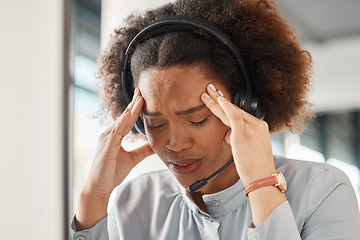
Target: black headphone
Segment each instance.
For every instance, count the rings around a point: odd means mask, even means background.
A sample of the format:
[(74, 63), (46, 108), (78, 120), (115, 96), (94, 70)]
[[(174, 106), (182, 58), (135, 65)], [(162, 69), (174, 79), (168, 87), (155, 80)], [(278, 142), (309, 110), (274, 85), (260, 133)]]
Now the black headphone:
[[(231, 37), (215, 24), (200, 18), (191, 16), (184, 16), (178, 15), (174, 16), (166, 17), (154, 22), (146, 27), (135, 36), (129, 44), (125, 53), (124, 67), (121, 73), (123, 91), (126, 102), (129, 104), (133, 96), (134, 91), (130, 60), (133, 53), (137, 45), (152, 37), (162, 34), (176, 31), (193, 30), (201, 30), (211, 35), (228, 47), (235, 57), (237, 64), (243, 75), (246, 89), (242, 92), (236, 91), (232, 100), (233, 104), (237, 105), (245, 111), (260, 119), (263, 119), (265, 115), (265, 111), (261, 108), (257, 97), (253, 96), (252, 90), (249, 78), (249, 74), (246, 63), (241, 53), (231, 40)], [(145, 130), (141, 114), (132, 131), (135, 133), (143, 133), (145, 136)]]

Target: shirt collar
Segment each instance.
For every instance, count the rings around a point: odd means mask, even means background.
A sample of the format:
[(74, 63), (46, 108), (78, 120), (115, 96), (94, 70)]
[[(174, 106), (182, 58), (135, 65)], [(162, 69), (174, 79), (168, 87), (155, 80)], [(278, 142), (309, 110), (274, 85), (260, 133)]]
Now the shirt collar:
[[(209, 215), (214, 218), (220, 217), (227, 214), (242, 205), (247, 199), (244, 194), (243, 191), (244, 186), (240, 179), (236, 183), (228, 188), (222, 191), (212, 194), (207, 194), (202, 196), (205, 203), (207, 207)], [(194, 202), (190, 193), (179, 184), (184, 201), (190, 209), (196, 212), (199, 212), (199, 208)]]

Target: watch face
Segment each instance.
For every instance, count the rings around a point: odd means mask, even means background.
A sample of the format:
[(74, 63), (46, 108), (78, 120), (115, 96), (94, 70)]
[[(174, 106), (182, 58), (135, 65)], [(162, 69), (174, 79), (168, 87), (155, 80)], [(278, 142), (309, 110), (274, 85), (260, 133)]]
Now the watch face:
[(279, 186), (280, 190), (284, 192), (287, 188), (287, 184), (285, 178), (281, 172), (279, 172), (279, 178), (280, 184)]

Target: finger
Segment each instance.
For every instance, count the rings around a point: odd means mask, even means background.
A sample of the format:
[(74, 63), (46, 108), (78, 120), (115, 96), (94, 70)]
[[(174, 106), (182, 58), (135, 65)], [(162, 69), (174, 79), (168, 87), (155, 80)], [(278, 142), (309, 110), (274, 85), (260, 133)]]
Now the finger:
[[(128, 118), (123, 118), (123, 116), (125, 113), (130, 115), (131, 117), (133, 110), (133, 109), (136, 103), (137, 97), (138, 99), (140, 95), (140, 91), (137, 87), (135, 90), (135, 92), (132, 100), (129, 104), (123, 113), (116, 121), (114, 127), (116, 132), (119, 136), (120, 140), (121, 139), (126, 135), (129, 133), (128, 128), (130, 125), (130, 130), (134, 123), (131, 123), (131, 118), (127, 117)], [(130, 119), (130, 124), (127, 120)], [(122, 125), (121, 126), (121, 127), (118, 126)]]
[(103, 135), (107, 135), (111, 132), (117, 121), (117, 119), (114, 121), (113, 121), (111, 125), (109, 125), (111, 126), (107, 128), (102, 134)]
[(119, 116), (119, 117), (114, 120), (111, 124), (103, 133), (103, 134), (107, 134), (106, 135), (110, 133), (113, 129), (119, 120), (121, 116), (124, 112)]
[[(118, 133), (124, 130), (120, 128), (124, 125), (119, 124), (121, 125), (117, 125), (112, 129), (107, 138), (104, 142), (101, 152), (107, 155), (106, 159), (111, 160), (115, 160), (117, 157), (118, 153), (121, 149), (121, 142), (124, 135), (122, 136)], [(120, 118), (120, 123), (123, 119), (126, 120), (129, 116), (128, 111), (125, 111)]]
[(201, 96), (201, 98), (204, 103), (216, 117), (218, 117), (225, 125), (230, 126), (230, 122), (228, 118), (223, 110), (219, 104), (210, 97), (207, 93), (203, 93)]
[(209, 84), (208, 84), (207, 88), (207, 92), (210, 97), (216, 102), (217, 102), (217, 98), (220, 96), (223, 96), (222, 92), (221, 92), (215, 88), (215, 86), (211, 83)]
[(135, 101), (133, 108), (131, 109), (130, 116), (128, 120), (128, 122), (124, 123), (125, 125), (125, 130), (123, 130), (127, 133), (125, 134), (129, 133), (132, 128), (139, 117), (144, 103), (143, 97), (139, 95)]
[(217, 99), (220, 95), (212, 84), (209, 84), (207, 88), (207, 92), (210, 94), (204, 93), (201, 96), (201, 98), (205, 105), (209, 108), (211, 112), (221, 120), (225, 125), (230, 126), (230, 122), (228, 118), (225, 113), (221, 107), (217, 102)]
[(139, 88), (136, 88), (134, 92), (134, 93), (133, 97), (131, 101), (128, 105), (127, 107), (128, 109), (132, 109), (135, 103), (138, 96), (140, 96), (140, 92)]
[(133, 160), (135, 165), (142, 161), (143, 160), (147, 157), (153, 155), (154, 153), (154, 152), (149, 143), (147, 143), (135, 149), (130, 152), (133, 156)]
[(140, 95), (140, 91), (139, 88), (136, 88), (134, 92), (134, 94), (131, 102), (129, 103), (127, 107), (121, 115), (117, 118), (113, 122), (110, 126), (104, 133), (104, 134), (108, 134), (112, 131), (116, 124), (120, 121), (121, 117), (127, 109), (132, 109), (135, 103), (136, 98)]
[(127, 123), (129, 118), (130, 118), (130, 109), (126, 109), (123, 114), (122, 114), (113, 128), (110, 133), (109, 137), (108, 137), (106, 145), (110, 146), (112, 143), (116, 143), (117, 144), (122, 141), (123, 137), (128, 133), (125, 133), (126, 125), (125, 123)]
[(245, 129), (244, 128), (244, 117), (247, 113), (243, 110), (230, 102), (225, 98), (221, 96), (218, 97), (218, 102), (221, 107), (222, 108), (229, 119), (230, 120), (231, 128), (236, 128), (242, 131), (242, 133)]
[(233, 118), (240, 117), (242, 118), (250, 114), (247, 114), (247, 112), (235, 105), (222, 96), (219, 96), (218, 98), (218, 102), (221, 107), (225, 113), (230, 119)]

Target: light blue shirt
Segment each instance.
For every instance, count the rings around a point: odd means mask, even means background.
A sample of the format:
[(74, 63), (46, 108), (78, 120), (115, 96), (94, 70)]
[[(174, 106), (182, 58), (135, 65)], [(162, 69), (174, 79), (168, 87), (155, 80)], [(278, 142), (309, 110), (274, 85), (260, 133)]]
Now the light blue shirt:
[(360, 218), (359, 209), (354, 191), (346, 175), (341, 171), (327, 164), (293, 160), (275, 157), (275, 163), (276, 169), (284, 174), (288, 184), (288, 189), (285, 193), (288, 200), (276, 208), (265, 222), (255, 228), (252, 224), (251, 210), (248, 198), (243, 195), (243, 183), (239, 180), (236, 184), (225, 190), (214, 194), (204, 195), (203, 198), (209, 213), (202, 212), (193, 201), (191, 195), (181, 186), (170, 172), (166, 170), (145, 174), (130, 182), (120, 186), (117, 192), (115, 203), (106, 217), (99, 222), (91, 229), (77, 232), (73, 221), (70, 239), (75, 239), (82, 235), (83, 239), (100, 240), (114, 239), (129, 240), (138, 240), (153, 239), (160, 240), (185, 239), (192, 240), (198, 239), (215, 240), (219, 239), (230, 240), (263, 240), (267, 239), (286, 240), (293, 240), (297, 239), (316, 240), (326, 239), (360, 240)]

